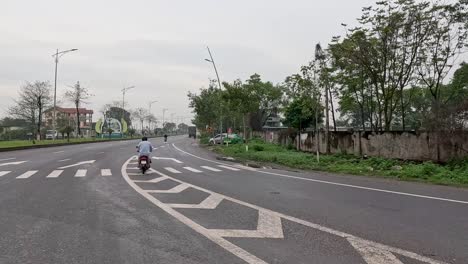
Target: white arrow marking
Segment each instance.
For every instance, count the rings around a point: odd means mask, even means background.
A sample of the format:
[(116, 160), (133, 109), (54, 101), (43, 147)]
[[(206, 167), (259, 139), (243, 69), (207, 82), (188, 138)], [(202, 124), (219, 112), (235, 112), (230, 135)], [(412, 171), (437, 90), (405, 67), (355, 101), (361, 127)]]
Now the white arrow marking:
[(184, 162), (181, 162), (181, 161), (174, 158), (158, 157), (153, 157), (153, 159), (158, 160), (171, 160), (177, 163), (181, 164)]
[(245, 230), (215, 229), (211, 229), (210, 231), (219, 236), (224, 237), (232, 237), (265, 238), (284, 238), (282, 226), (281, 219), (278, 215), (269, 213), (263, 210), (259, 210), (257, 230)]
[(95, 160), (91, 160), (89, 161), (85, 161), (79, 162), (75, 164), (70, 165), (61, 167), (58, 169), (64, 169), (72, 167), (79, 166), (85, 164), (91, 164), (95, 162)]
[(18, 161), (16, 162), (12, 162), (4, 163), (0, 164), (0, 168), (2, 166), (12, 165), (16, 165), (21, 164), (26, 162), (28, 161)]

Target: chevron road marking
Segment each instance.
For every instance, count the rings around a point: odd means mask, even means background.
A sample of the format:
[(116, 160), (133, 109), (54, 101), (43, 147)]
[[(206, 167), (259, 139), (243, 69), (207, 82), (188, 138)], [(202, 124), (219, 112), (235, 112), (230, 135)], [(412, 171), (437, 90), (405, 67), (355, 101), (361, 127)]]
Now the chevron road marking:
[(220, 204), (223, 199), (223, 197), (216, 194), (210, 194), (210, 196), (209, 196), (199, 204), (168, 204), (170, 207), (175, 208), (181, 208), (200, 209), (215, 209)]

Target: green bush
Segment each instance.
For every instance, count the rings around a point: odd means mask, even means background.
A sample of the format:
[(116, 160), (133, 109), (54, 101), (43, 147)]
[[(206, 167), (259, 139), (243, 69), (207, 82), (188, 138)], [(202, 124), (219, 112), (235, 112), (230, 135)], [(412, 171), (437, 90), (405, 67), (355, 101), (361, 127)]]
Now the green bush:
[(265, 147), (261, 145), (253, 145), (252, 149), (255, 151), (264, 151), (265, 149)]

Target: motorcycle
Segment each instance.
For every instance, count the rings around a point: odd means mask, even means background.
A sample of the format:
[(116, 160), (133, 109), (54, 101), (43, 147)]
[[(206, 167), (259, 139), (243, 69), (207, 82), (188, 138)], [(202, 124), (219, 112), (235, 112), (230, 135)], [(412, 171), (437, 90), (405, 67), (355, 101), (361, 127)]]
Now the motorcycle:
[(140, 156), (139, 158), (139, 162), (138, 162), (140, 170), (141, 170), (142, 174), (146, 174), (145, 173), (149, 168), (150, 170), (150, 165), (151, 161), (150, 161), (148, 156)]

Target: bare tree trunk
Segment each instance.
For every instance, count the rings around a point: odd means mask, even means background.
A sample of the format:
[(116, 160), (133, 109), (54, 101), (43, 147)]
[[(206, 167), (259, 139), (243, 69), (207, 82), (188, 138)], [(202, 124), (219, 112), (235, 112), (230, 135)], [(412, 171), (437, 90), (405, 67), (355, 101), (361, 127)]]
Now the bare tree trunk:
[(334, 128), (335, 133), (337, 130), (335, 115), (334, 110), (334, 106), (333, 99), (331, 91), (331, 89), (329, 89), (330, 103), (332, 115), (333, 122)]
[(76, 119), (77, 133), (77, 137), (79, 137), (81, 135), (80, 124), (79, 106), (78, 102), (75, 104), (76, 108)]
[(326, 153), (329, 154), (330, 154), (330, 147), (329, 124), (329, 97), (328, 88), (326, 84), (325, 91), (325, 100), (326, 110), (325, 108), (326, 114), (325, 113), (326, 123), (326, 129), (325, 133), (326, 145)]
[(37, 139), (40, 140), (41, 140), (41, 132), (42, 114), (42, 99), (40, 95), (38, 98), (37, 104), (38, 108), (38, 114), (37, 131)]
[(242, 115), (243, 121), (243, 126), (244, 136), (244, 140), (245, 142), (247, 138), (246, 129), (245, 114)]

